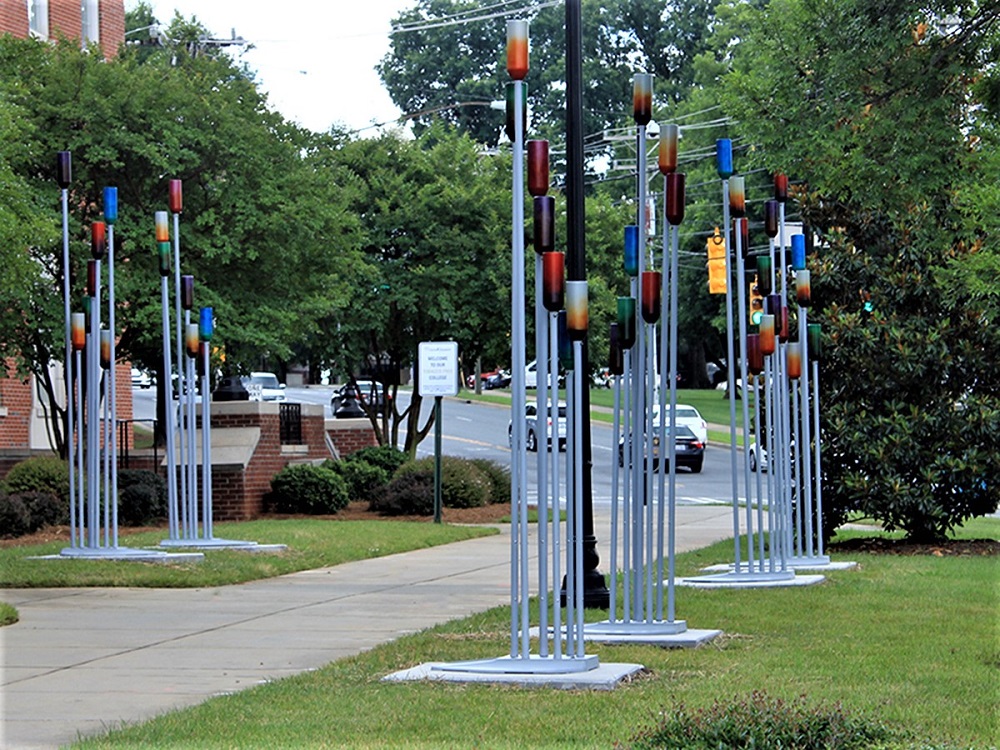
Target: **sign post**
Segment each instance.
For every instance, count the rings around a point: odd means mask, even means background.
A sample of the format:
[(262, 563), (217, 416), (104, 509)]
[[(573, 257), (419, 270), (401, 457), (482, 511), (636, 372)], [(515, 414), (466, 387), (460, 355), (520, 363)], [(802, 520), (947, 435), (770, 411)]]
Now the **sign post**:
[(434, 483), (434, 523), (441, 523), (441, 460), (442, 400), (443, 396), (455, 396), (458, 392), (458, 342), (445, 342), (422, 342), (418, 344), (418, 393), (423, 397), (434, 396), (435, 456)]

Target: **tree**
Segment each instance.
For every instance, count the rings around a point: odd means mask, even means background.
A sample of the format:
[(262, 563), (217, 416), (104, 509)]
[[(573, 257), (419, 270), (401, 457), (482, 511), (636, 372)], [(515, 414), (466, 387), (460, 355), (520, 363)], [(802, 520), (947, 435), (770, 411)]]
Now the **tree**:
[(805, 219), (822, 240), (811, 258), (815, 307), (809, 318), (823, 324), (827, 345), (821, 371), (823, 392), (824, 504), (831, 529), (853, 511), (862, 511), (916, 539), (936, 539), (965, 518), (993, 511), (1000, 497), (1000, 459), (992, 447), (1000, 443), (1000, 377), (995, 367), (1000, 341), (983, 296), (954, 293), (954, 269), (991, 261), (979, 252), (987, 238), (976, 217), (995, 196), (995, 157), (985, 145), (995, 142), (997, 110), (984, 108), (974, 83), (993, 69), (988, 53), (996, 48), (1000, 9), (995, 3), (928, 2), (918, 8), (900, 0), (777, 0), (762, 10), (739, 8), (730, 32), (741, 41), (722, 80), (725, 106), (754, 145), (754, 162), (773, 171), (787, 171), (800, 183), (796, 194)]

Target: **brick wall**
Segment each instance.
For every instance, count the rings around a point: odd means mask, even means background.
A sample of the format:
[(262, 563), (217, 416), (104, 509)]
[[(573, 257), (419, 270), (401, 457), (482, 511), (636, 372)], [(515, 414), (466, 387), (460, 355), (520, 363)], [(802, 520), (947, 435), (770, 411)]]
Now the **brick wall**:
[(328, 419), (325, 423), (325, 428), (338, 453), (342, 457), (361, 449), (378, 445), (371, 423), (366, 417), (358, 419)]
[(99, 23), (101, 46), (107, 59), (116, 55), (125, 38), (125, 12), (123, 0), (99, 0)]
[[(106, 58), (114, 57), (125, 40), (125, 15), (124, 0), (99, 0), (99, 27), (100, 41)], [(61, 36), (72, 39), (80, 39), (82, 33), (81, 0), (49, 0), (49, 36), (53, 41)], [(27, 38), (29, 34), (29, 19), (27, 2), (23, 0), (0, 0), (0, 34), (6, 32), (20, 38)]]
[(8, 359), (0, 362), (4, 371), (0, 373), (0, 447), (28, 449), (29, 443), (29, 427), (31, 418), (32, 398), (31, 380), (22, 380), (18, 377), (14, 360)]
[(24, 38), (28, 37), (29, 21), (27, 3), (14, 0), (1, 0), (0, 5), (0, 33), (8, 32), (17, 37)]
[(61, 36), (72, 39), (80, 39), (82, 32), (81, 5), (80, 0), (50, 0), (49, 7), (49, 34), (51, 39), (56, 39)]

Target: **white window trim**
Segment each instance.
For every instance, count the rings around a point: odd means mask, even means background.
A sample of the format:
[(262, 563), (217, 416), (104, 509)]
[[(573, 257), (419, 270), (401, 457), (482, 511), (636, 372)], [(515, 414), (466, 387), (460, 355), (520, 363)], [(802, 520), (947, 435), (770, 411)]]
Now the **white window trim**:
[(29, 35), (35, 38), (45, 40), (49, 40), (49, 4), (48, 0), (26, 0), (29, 20)]

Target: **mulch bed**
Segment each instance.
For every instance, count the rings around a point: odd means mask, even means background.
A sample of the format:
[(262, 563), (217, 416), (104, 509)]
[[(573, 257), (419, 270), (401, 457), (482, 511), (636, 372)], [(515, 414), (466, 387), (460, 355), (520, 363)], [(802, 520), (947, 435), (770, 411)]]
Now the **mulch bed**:
[(882, 537), (860, 537), (828, 545), (826, 550), (830, 552), (900, 555), (908, 556), (925, 555), (940, 557), (949, 556), (991, 556), (1000, 555), (1000, 540), (990, 539), (972, 539), (950, 540), (932, 543), (913, 543), (903, 539), (893, 539)]

